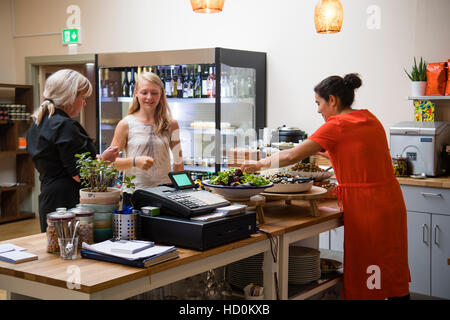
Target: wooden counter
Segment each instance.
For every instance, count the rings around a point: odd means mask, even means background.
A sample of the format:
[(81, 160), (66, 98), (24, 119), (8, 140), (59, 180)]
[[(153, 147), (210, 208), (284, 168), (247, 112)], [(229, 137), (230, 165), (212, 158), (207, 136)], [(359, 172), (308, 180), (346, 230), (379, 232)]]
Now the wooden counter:
[[(248, 238), (205, 251), (198, 251), (180, 248), (180, 254), (179, 258), (150, 267), (146, 269), (132, 267), (89, 259), (61, 260), (58, 254), (51, 254), (46, 252), (46, 235), (43, 233), (35, 235), (5, 241), (1, 243), (11, 243), (26, 248), (30, 252), (38, 255), (38, 260), (17, 264), (12, 264), (0, 261), (0, 288), (17, 293), (45, 299), (123, 299), (196, 274), (263, 252), (270, 257), (270, 242), (266, 235), (258, 233)], [(293, 201), (293, 205), (287, 206), (281, 201), (267, 203), (265, 207), (266, 223), (258, 227), (276, 236), (281, 236), (287, 233), (325, 225), (330, 221), (340, 219), (343, 215), (337, 208), (336, 200), (319, 203), (320, 217), (311, 217), (309, 211), (309, 204), (305, 201)], [(78, 288), (72, 289), (67, 286), (74, 279), (69, 270), (78, 270)], [(270, 270), (275, 266), (268, 266), (266, 270)]]
[(397, 177), (397, 179), (401, 185), (421, 186), (426, 187), (446, 188), (449, 189), (450, 187), (450, 177), (448, 176), (443, 176), (445, 177), (428, 178), (422, 179), (418, 179), (407, 177)]

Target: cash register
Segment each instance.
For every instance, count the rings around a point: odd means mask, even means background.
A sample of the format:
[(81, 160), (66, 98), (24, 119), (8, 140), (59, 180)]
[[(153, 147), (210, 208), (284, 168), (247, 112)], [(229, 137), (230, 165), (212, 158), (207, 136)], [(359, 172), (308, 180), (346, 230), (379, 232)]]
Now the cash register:
[(139, 239), (177, 246), (201, 251), (246, 238), (256, 232), (256, 211), (247, 211), (240, 214), (224, 215), (213, 220), (201, 219), (208, 213), (214, 214), (218, 208), (223, 209), (231, 204), (221, 196), (197, 189), (188, 172), (182, 171), (169, 173), (173, 186), (164, 185), (135, 191), (132, 196), (132, 201), (134, 208), (139, 210), (148, 206), (159, 207), (160, 215), (138, 214), (138, 228), (137, 233)]
[(187, 218), (206, 214), (212, 212), (217, 208), (227, 206), (231, 203), (220, 196), (204, 190), (198, 190), (189, 173), (185, 171), (169, 172), (169, 176), (174, 187), (166, 185), (137, 190), (133, 193), (132, 198), (133, 206), (140, 208), (147, 205), (159, 207), (162, 215), (166, 215)]

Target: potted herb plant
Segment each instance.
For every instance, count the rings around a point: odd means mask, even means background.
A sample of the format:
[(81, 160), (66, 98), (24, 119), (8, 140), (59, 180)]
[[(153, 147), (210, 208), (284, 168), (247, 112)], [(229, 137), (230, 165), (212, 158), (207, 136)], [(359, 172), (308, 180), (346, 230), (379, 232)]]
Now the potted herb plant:
[[(82, 206), (90, 208), (95, 211), (94, 218), (94, 242), (102, 241), (112, 237), (112, 213), (116, 210), (122, 209), (123, 191), (124, 187), (131, 190), (135, 187), (132, 181), (136, 176), (126, 176), (122, 179), (119, 178), (119, 171), (111, 165), (111, 162), (92, 158), (89, 152), (80, 154), (76, 154), (77, 159), (77, 166), (79, 169), (79, 175), (83, 189), (80, 189), (80, 202)], [(116, 183), (121, 183), (121, 189), (109, 187)]]
[(412, 68), (411, 72), (405, 71), (405, 72), (411, 81), (411, 96), (416, 97), (424, 96), (425, 94), (427, 83), (427, 63), (421, 58), (419, 64), (417, 65), (415, 56), (414, 58), (414, 64)]

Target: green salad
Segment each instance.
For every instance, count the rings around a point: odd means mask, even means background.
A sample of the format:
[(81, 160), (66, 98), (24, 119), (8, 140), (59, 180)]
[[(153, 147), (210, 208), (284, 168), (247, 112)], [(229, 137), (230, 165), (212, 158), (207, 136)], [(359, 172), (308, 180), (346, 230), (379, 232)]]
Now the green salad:
[(246, 186), (264, 186), (270, 184), (270, 181), (259, 175), (249, 174), (237, 168), (232, 168), (232, 169), (220, 172), (219, 172), (217, 176), (213, 176), (208, 182), (213, 185), (234, 186), (238, 186), (242, 185)]

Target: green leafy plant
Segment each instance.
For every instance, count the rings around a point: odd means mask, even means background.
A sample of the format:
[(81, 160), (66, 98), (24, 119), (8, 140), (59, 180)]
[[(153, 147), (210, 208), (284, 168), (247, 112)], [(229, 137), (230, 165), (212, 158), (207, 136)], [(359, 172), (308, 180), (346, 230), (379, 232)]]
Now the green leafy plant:
[(421, 58), (419, 63), (417, 66), (416, 59), (414, 56), (414, 64), (410, 73), (409, 73), (404, 69), (406, 74), (410, 79), (412, 81), (426, 81), (427, 79), (427, 73), (426, 68), (427, 70), (427, 65), (426, 61)]
[(79, 175), (82, 185), (86, 187), (89, 192), (107, 192), (109, 186), (115, 182), (119, 182), (124, 185), (129, 189), (134, 189), (135, 185), (132, 181), (136, 176), (126, 176), (122, 179), (119, 178), (119, 171), (111, 165), (111, 161), (105, 161), (101, 159), (92, 159), (89, 152), (74, 155), (77, 159), (77, 168), (79, 168)]

